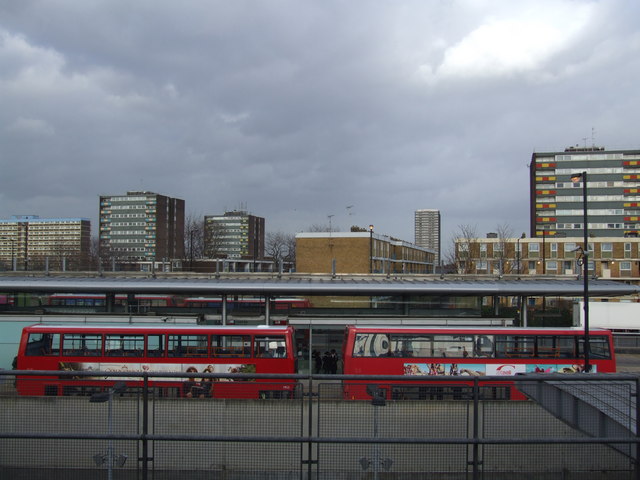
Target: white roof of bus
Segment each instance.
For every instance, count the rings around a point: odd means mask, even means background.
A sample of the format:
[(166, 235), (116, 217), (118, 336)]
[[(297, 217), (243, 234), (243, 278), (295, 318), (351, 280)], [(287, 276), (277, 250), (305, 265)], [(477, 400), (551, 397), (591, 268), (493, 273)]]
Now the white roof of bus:
[[(585, 328), (579, 327), (526, 327), (482, 326), (475, 327), (473, 326), (402, 326), (382, 327), (374, 325), (368, 326), (358, 325), (356, 326), (350, 325), (346, 327), (356, 331), (374, 331), (383, 333), (394, 332), (412, 331), (425, 332), (438, 332), (449, 331), (470, 333), (481, 332), (509, 332), (522, 333), (547, 332), (551, 333), (564, 331), (569, 332), (583, 333)], [(609, 330), (602, 328), (590, 328), (588, 332), (602, 332)]]
[(284, 332), (291, 328), (287, 326), (266, 326), (262, 325), (256, 326), (228, 326), (206, 325), (126, 325), (104, 324), (61, 325), (59, 324), (35, 324), (24, 328), (28, 328), (33, 331), (43, 330), (60, 332), (65, 331), (84, 331), (93, 330), (116, 331), (138, 330), (151, 331), (189, 331), (193, 330), (230, 332), (235, 331), (251, 331), (257, 333), (261, 331), (268, 332)]

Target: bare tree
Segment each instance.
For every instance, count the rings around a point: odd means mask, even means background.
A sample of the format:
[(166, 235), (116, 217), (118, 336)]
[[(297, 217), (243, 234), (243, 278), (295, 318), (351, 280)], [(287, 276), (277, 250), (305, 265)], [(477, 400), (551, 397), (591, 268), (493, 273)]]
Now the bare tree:
[(316, 232), (335, 232), (340, 231), (340, 228), (336, 226), (330, 225), (314, 224), (310, 226), (309, 226), (307, 230), (309, 232), (315, 233)]
[(270, 232), (266, 234), (266, 243), (265, 248), (267, 256), (272, 258), (275, 264), (277, 265), (286, 258), (289, 253), (290, 246), (288, 240), (289, 235), (282, 232)]
[(454, 238), (448, 245), (446, 251), (441, 252), (441, 269), (442, 273), (449, 274), (456, 273), (458, 272), (457, 263), (457, 245)]
[(203, 253), (206, 258), (220, 258), (223, 256), (223, 252), (222, 248), (224, 239), (224, 234), (225, 232), (224, 227), (215, 222), (210, 222), (203, 225)]
[(477, 225), (459, 225), (457, 235), (456, 233), (454, 241), (455, 247), (455, 263), (458, 273), (463, 274), (468, 274), (473, 272), (472, 260), (474, 256), (478, 256), (478, 244)]
[(185, 260), (188, 261), (189, 269), (193, 269), (193, 262), (198, 259), (202, 258), (204, 255), (204, 240), (205, 236), (204, 217), (199, 215), (188, 214), (185, 220), (185, 228), (184, 239), (185, 245), (184, 249), (185, 255)]
[(99, 245), (99, 241), (98, 237), (92, 237), (90, 240), (88, 258), (89, 265), (91, 270), (100, 270), (100, 258)]
[(286, 239), (287, 247), (287, 254), (284, 258), (285, 262), (287, 262), (295, 267), (296, 257), (296, 239), (294, 234), (289, 234)]
[(493, 257), (498, 263), (498, 274), (511, 273), (515, 262), (510, 263), (507, 261), (509, 257), (507, 250), (508, 245), (512, 242), (509, 241), (513, 238), (513, 228), (508, 224), (500, 224), (496, 227), (497, 241), (494, 245)]
[(98, 256), (100, 268), (101, 269), (106, 271), (111, 270), (112, 261), (116, 256), (112, 250), (109, 243), (104, 240), (98, 240)]

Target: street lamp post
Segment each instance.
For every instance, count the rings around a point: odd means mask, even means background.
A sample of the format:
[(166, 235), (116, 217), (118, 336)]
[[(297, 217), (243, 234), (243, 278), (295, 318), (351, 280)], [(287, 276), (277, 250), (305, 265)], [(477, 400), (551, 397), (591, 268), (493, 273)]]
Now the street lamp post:
[(517, 269), (517, 273), (521, 275), (521, 255), (520, 244), (520, 240), (526, 237), (526, 234), (523, 232), (521, 236), (516, 241), (517, 244), (516, 249)]
[(373, 273), (373, 233), (374, 227), (371, 223), (369, 226), (370, 236), (370, 273)]
[(545, 240), (546, 236), (546, 232), (547, 231), (543, 230), (541, 231), (542, 235), (542, 271), (543, 275), (546, 275), (546, 244)]
[(575, 173), (571, 175), (571, 181), (575, 184), (582, 182), (583, 206), (583, 239), (584, 243), (581, 258), (583, 269), (583, 287), (584, 331), (584, 371), (589, 372), (591, 368), (590, 361), (589, 326), (589, 297), (588, 274), (588, 225), (587, 202), (587, 171), (579, 173)]
[(17, 270), (17, 266), (16, 245), (16, 240), (14, 239), (10, 239), (11, 243), (11, 257), (12, 271), (16, 271)]
[(189, 241), (189, 251), (190, 249), (189, 256), (190, 259), (189, 266), (190, 271), (193, 271), (194, 254), (193, 249), (194, 235), (195, 231), (192, 227), (189, 231), (189, 236), (190, 234)]

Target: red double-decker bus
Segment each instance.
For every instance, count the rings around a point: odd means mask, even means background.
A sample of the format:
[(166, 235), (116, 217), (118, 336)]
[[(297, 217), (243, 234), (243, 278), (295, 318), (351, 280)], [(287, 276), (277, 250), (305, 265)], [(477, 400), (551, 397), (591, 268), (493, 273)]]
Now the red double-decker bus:
[[(377, 386), (387, 398), (446, 398), (465, 397), (464, 383), (457, 383), (458, 387), (446, 385), (441, 381), (429, 383), (429, 378), (449, 376), (456, 377), (510, 376), (531, 373), (578, 373), (584, 371), (584, 330), (576, 328), (488, 328), (364, 327), (350, 326), (346, 329), (343, 349), (344, 375), (398, 375), (398, 382), (377, 382)], [(611, 331), (598, 329), (589, 331), (591, 373), (616, 372), (616, 365)], [(370, 393), (363, 382), (346, 382), (344, 387), (345, 397), (352, 399), (370, 399)], [(486, 390), (492, 398), (523, 398), (512, 387), (512, 383), (497, 384)], [(425, 382), (402, 382), (408, 375), (424, 377)]]
[[(180, 372), (209, 374), (262, 373), (296, 374), (296, 358), (294, 348), (292, 327), (221, 327), (199, 326), (145, 326), (51, 325), (39, 324), (23, 328), (17, 359), (17, 370), (104, 372)], [(204, 377), (184, 378), (170, 377), (150, 377), (149, 385), (160, 389), (163, 395), (191, 397), (244, 398), (289, 398), (293, 392), (296, 382), (287, 380), (249, 379), (208, 378)], [(25, 395), (67, 395), (90, 394), (123, 380), (130, 386), (141, 386), (141, 377), (104, 376), (92, 376), (18, 376), (16, 383), (18, 393)]]

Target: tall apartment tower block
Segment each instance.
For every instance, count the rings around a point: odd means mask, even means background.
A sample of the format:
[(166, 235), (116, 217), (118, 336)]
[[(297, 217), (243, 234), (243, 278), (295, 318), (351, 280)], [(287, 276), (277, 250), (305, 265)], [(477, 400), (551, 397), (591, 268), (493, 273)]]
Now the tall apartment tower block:
[(530, 228), (532, 237), (552, 236), (569, 237), (582, 237), (584, 233), (583, 182), (575, 183), (571, 181), (572, 174), (587, 172), (587, 218), (589, 235), (595, 237), (614, 237), (637, 236), (640, 231), (640, 150), (624, 150), (606, 151), (604, 147), (570, 147), (561, 152), (533, 153), (530, 168)]
[(435, 209), (420, 209), (415, 211), (415, 244), (421, 247), (427, 248), (436, 252), (435, 259), (435, 265), (439, 267), (441, 256), (441, 218), (440, 211)]
[(126, 195), (100, 196), (100, 225), (99, 236), (100, 254), (102, 258), (111, 258), (121, 261), (133, 262), (148, 261), (157, 261), (184, 258), (184, 226), (185, 204), (184, 200), (144, 191), (129, 191)]
[(259, 260), (264, 258), (265, 242), (265, 219), (250, 214), (244, 210), (227, 212), (222, 215), (210, 215), (204, 217), (204, 227), (205, 235), (204, 242), (205, 256), (209, 258), (221, 258), (250, 259)]

